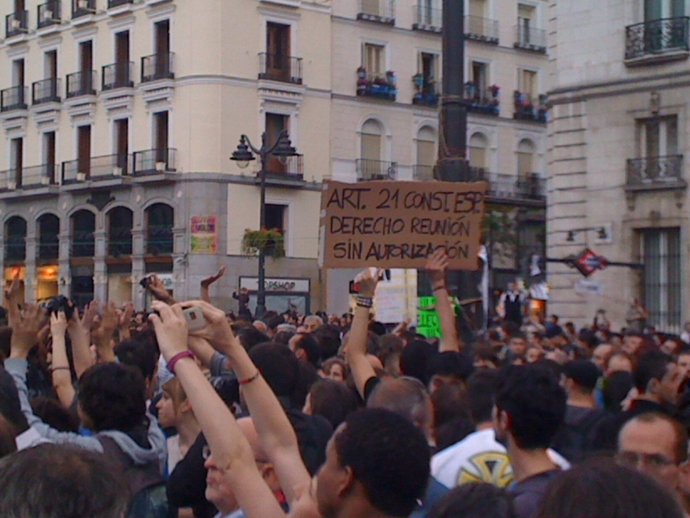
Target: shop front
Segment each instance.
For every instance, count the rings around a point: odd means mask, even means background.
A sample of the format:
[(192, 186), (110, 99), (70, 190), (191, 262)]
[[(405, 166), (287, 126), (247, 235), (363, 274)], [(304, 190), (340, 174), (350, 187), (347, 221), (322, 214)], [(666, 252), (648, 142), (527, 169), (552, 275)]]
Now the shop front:
[[(310, 292), (311, 282), (309, 278), (271, 278), (267, 277), (264, 282), (266, 297), (266, 307), (268, 311), (275, 311), (280, 314), (288, 312), (296, 312), (303, 315), (309, 314), (311, 310), (310, 306), (311, 298)], [(250, 298), (248, 305), (253, 315), (256, 308), (256, 301), (258, 285), (258, 277), (243, 277), (240, 277), (240, 288), (247, 288)]]

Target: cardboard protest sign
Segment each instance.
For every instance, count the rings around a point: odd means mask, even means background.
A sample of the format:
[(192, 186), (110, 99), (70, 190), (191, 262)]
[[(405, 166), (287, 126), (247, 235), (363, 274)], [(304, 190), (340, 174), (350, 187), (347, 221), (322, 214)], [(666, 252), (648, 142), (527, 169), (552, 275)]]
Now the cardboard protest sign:
[(478, 264), (477, 257), (487, 184), (483, 182), (470, 183), (438, 182), (371, 181), (354, 184), (327, 181), (322, 192), (320, 229), (321, 265), (327, 268), (356, 268), (370, 266), (389, 268), (423, 268), (427, 257), (438, 248), (444, 248), (450, 260), (449, 268), (455, 270), (477, 270)]

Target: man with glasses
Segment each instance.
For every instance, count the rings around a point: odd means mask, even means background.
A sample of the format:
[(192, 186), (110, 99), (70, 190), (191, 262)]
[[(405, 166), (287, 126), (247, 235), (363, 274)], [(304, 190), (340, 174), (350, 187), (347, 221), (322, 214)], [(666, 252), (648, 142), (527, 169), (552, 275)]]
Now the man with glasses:
[(658, 413), (644, 413), (633, 418), (626, 423), (621, 430), (618, 437), (618, 449), (616, 457), (618, 463), (637, 470), (655, 479), (668, 490), (678, 493), (680, 488), (681, 476), (681, 466), (688, 460), (688, 436), (683, 426), (676, 420), (664, 414)]

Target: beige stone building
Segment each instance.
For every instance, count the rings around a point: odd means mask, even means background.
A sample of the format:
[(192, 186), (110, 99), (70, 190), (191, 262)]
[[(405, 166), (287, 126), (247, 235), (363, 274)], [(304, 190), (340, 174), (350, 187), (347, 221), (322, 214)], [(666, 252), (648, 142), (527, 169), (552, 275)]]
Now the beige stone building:
[(550, 311), (581, 324), (591, 321), (597, 309), (604, 308), (615, 327), (624, 326), (631, 302), (638, 297), (650, 312), (649, 322), (664, 331), (679, 331), (688, 316), (688, 220), (687, 163), (689, 82), (690, 76), (687, 8), (682, 1), (660, 0), (656, 2), (609, 0), (602, 2), (587, 0), (575, 2), (550, 2), (552, 45), (549, 50), (554, 66), (550, 100), (553, 105), (549, 157), (548, 255), (557, 258), (575, 254), (588, 247), (612, 261), (640, 264), (642, 268), (611, 267), (596, 273), (584, 284), (579, 273), (561, 264), (549, 265), (552, 300)]
[[(258, 160), (243, 169), (229, 159), (243, 133), (256, 145), (265, 130), (271, 144), (284, 128), (301, 156), (267, 162), (266, 225), (283, 231), (286, 258), (267, 261), (268, 308), (339, 311), (350, 272), (322, 273), (317, 267), (319, 198), (322, 181), (328, 177), (346, 181), (383, 177), (406, 180), (431, 178), (437, 143), (437, 106), (440, 81), (441, 19), (440, 2), (425, 0), (9, 0), (4, 2), (0, 49), (0, 166), (1, 270), (7, 280), (16, 272), (27, 278), (27, 300), (41, 300), (60, 292), (82, 301), (94, 298), (145, 302), (138, 281), (148, 273), (159, 273), (177, 298), (197, 297), (199, 280), (226, 263), (230, 270), (214, 293), (218, 303), (232, 308), (232, 291), (240, 286), (256, 289), (256, 259), (243, 253), (244, 230), (257, 229), (259, 222)], [(545, 0), (468, 0), (466, 94), (471, 110), (468, 135), (475, 174), (491, 180), (495, 201), (525, 228), (510, 247), (497, 253), (497, 283), (526, 269), (518, 260), (517, 248), (538, 249), (543, 219), (546, 154), (545, 113), (541, 96), (548, 88), (545, 30), (547, 15)]]

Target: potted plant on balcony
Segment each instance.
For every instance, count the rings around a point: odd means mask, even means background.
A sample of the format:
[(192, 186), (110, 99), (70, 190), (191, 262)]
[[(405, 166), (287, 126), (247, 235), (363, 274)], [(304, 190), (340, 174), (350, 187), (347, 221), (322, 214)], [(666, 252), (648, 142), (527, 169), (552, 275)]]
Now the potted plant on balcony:
[(245, 229), (242, 241), (242, 249), (243, 253), (253, 255), (258, 254), (262, 249), (265, 255), (275, 258), (280, 258), (285, 256), (284, 239), (283, 233), (278, 229), (264, 229), (257, 230)]
[(361, 65), (357, 70), (357, 95), (362, 96), (366, 95), (370, 87), (370, 82), (367, 77), (366, 69)]

